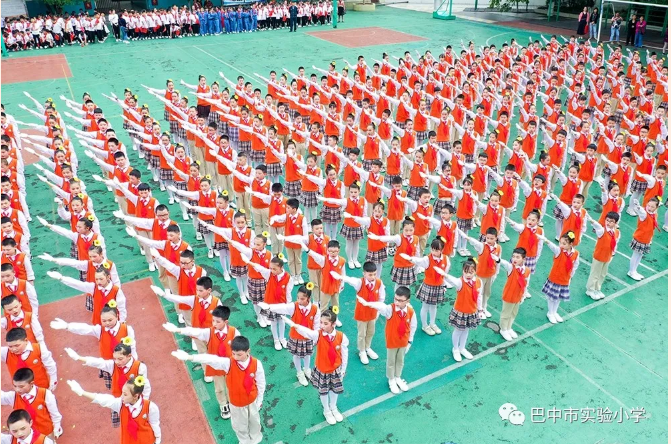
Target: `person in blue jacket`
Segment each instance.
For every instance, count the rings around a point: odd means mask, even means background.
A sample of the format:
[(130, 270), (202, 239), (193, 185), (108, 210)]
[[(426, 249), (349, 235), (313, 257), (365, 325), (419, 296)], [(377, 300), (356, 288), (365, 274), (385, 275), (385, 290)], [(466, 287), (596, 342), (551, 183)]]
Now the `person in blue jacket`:
[(242, 13), (243, 25), (244, 32), (250, 32), (251, 30), (251, 18), (250, 13), (248, 9), (243, 9)]
[(215, 10), (211, 8), (208, 13), (209, 33), (211, 35), (216, 35), (218, 32), (218, 18), (217, 14)]
[(236, 25), (237, 31), (235, 32), (243, 32), (244, 30), (244, 26), (242, 14), (242, 10), (243, 9), (239, 8), (236, 14)]
[(249, 11), (251, 12), (252, 24), (251, 30), (252, 32), (256, 32), (257, 31), (258, 21), (257, 23), (258, 18), (257, 15), (257, 10), (254, 8), (253, 8)]
[(202, 8), (198, 14), (200, 22), (200, 30), (199, 35), (203, 36), (208, 34), (208, 16), (207, 12), (203, 9)]

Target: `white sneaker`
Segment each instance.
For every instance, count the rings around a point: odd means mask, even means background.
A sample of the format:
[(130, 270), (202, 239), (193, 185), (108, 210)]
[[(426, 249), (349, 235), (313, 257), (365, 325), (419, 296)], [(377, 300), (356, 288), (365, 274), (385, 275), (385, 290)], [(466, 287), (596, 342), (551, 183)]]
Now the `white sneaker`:
[(600, 291), (598, 291), (597, 294), (599, 300), (605, 298), (605, 294)]
[(198, 350), (196, 344), (194, 340), (192, 340), (191, 343), (191, 347), (192, 351), (196, 351)]
[(363, 351), (359, 353), (359, 357), (362, 364), (367, 365), (369, 364), (369, 360), (367, 355), (365, 351)]
[(400, 392), (400, 390), (395, 379), (389, 379), (388, 382), (390, 391), (394, 394), (399, 394)]
[(470, 360), (471, 359), (473, 359), (473, 355), (465, 349), (462, 349), (458, 351), (463, 357)]
[(360, 268), (363, 266), (356, 260), (354, 260), (354, 265), (356, 268)]
[(204, 378), (204, 382), (208, 383), (212, 383), (213, 381), (213, 377), (209, 376), (205, 376)]
[(628, 208), (626, 212), (627, 214), (631, 216), (635, 216), (637, 215), (636, 213), (632, 208)]
[(458, 254), (463, 257), (468, 256), (470, 256), (470, 254), (468, 250), (466, 249), (460, 249), (459, 251), (458, 249)]
[(224, 272), (223, 277), (226, 282), (232, 281), (231, 280), (231, 278), (229, 273), (228, 272)]
[(586, 290), (586, 295), (590, 297), (593, 300), (598, 300), (599, 298), (597, 292), (589, 290), (587, 292)]
[(309, 368), (304, 368), (303, 371), (305, 375), (308, 380), (311, 379), (311, 374), (312, 376), (311, 369)]
[(336, 327), (342, 327), (342, 323), (338, 318), (336, 321)]
[(215, 257), (220, 257), (220, 255), (219, 250), (214, 250), (214, 253)]
[(559, 321), (560, 323), (564, 322), (564, 320), (561, 316), (556, 313), (555, 312), (554, 316), (558, 323)]
[(303, 277), (301, 276), (303, 275), (298, 275), (298, 284), (304, 284), (305, 282)]
[(555, 317), (552, 313), (547, 313), (547, 317), (550, 323), (555, 324), (557, 323), (557, 321)]
[(637, 281), (639, 281), (643, 279), (643, 276), (636, 272), (628, 272), (627, 275), (628, 276), (633, 279)]
[(182, 314), (178, 314), (178, 323), (181, 324), (185, 324), (185, 320)]
[(428, 327), (430, 327), (436, 335), (438, 335), (442, 333), (442, 331), (436, 324), (432, 324)]
[(265, 317), (261, 315), (260, 314), (257, 318), (257, 321), (260, 327), (265, 328), (267, 325), (265, 321)]
[(422, 331), (426, 333), (426, 334), (430, 336), (434, 336), (435, 334), (434, 329), (433, 331), (432, 327), (427, 325), (427, 326), (422, 328)]
[(200, 232), (196, 232), (196, 240), (200, 241), (203, 240), (203, 237), (201, 233)]
[(244, 305), (248, 304), (248, 299), (246, 294), (244, 293), (240, 295), (241, 301), (242, 304)]
[(182, 217), (184, 221), (188, 221), (189, 219), (189, 214), (187, 212), (183, 212)]
[(175, 201), (173, 197), (170, 197), (169, 200), (169, 204), (171, 204), (171, 205), (175, 203)]
[(282, 338), (279, 340), (282, 347), (282, 348), (286, 349), (288, 345), (287, 340), (284, 338)]
[(308, 382), (305, 375), (302, 371), (298, 371), (296, 377), (297, 375), (298, 382), (303, 386), (308, 386)]
[(149, 269), (150, 272), (154, 272), (156, 271), (156, 267), (154, 262), (153, 262), (148, 265)]
[(343, 415), (341, 414), (337, 408), (333, 409), (331, 411), (336, 421), (337, 422), (342, 422), (344, 419)]
[(279, 351), (282, 350), (282, 346), (279, 340), (275, 340), (274, 342), (274, 346), (275, 350)]
[(348, 261), (348, 268), (352, 270), (356, 268), (355, 267), (354, 262), (350, 261), (349, 263)]
[(516, 332), (515, 331), (511, 329), (512, 330), (508, 330), (508, 334), (514, 339), (516, 339), (518, 336)]
[(337, 422), (333, 414), (330, 410), (324, 410), (324, 412), (323, 413), (327, 423), (330, 425), (335, 425)]
[(293, 276), (292, 281), (293, 279), (293, 284), (295, 285), (299, 285), (299, 281), (297, 276)]
[(143, 247), (140, 247), (140, 255), (144, 256), (145, 255), (145, 251)]
[(507, 341), (511, 341), (513, 339), (507, 330), (501, 330), (500, 333), (503, 338)]
[(369, 349), (366, 349), (366, 353), (370, 359), (375, 360), (377, 360), (379, 357), (377, 353), (371, 348), (367, 348)]
[(208, 253), (207, 254), (208, 258), (212, 259), (214, 256), (214, 251), (212, 249), (208, 249)]
[(409, 388), (407, 384), (404, 380), (400, 378), (396, 378), (395, 381), (399, 389), (404, 392), (409, 390)]
[(454, 349), (453, 347), (452, 351), (453, 357), (456, 360), (454, 361), (461, 362), (462, 360), (461, 355), (458, 349)]
[(492, 314), (487, 310), (485, 310), (484, 313), (486, 317), (487, 318), (491, 318), (492, 316)]
[(231, 417), (230, 408), (228, 404), (225, 405), (220, 407), (220, 414), (223, 420), (224, 419), (230, 419)]

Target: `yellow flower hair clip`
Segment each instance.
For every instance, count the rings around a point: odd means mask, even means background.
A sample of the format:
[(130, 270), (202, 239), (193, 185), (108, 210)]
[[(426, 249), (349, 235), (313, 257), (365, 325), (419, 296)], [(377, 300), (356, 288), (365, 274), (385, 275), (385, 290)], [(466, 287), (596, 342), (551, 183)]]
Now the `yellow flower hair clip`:
[(110, 300), (107, 304), (108, 307), (113, 308), (117, 308), (117, 304), (115, 300)]
[(277, 257), (281, 260), (284, 261), (285, 259), (285, 255), (284, 257), (283, 253), (279, 253)]
[(89, 215), (87, 218), (88, 220), (92, 222), (95, 221), (95, 217), (93, 215)]
[(102, 263), (102, 267), (108, 270), (110, 269), (110, 265), (108, 261), (107, 263), (106, 261)]
[(228, 190), (223, 190), (221, 194), (223, 195), (221, 196), (229, 196), (229, 194)]
[(446, 241), (446, 239), (441, 236), (437, 236), (437, 239), (441, 240), (444, 244)]
[(208, 174), (204, 176), (204, 179), (211, 180), (211, 175)]
[(96, 246), (102, 246), (102, 244), (100, 240), (99, 239), (95, 239), (93, 242), (93, 245)]
[(82, 193), (78, 193), (77, 196), (78, 197), (81, 199), (85, 198), (84, 197), (84, 194)]
[(201, 164), (201, 162), (199, 160), (195, 160), (195, 162), (199, 167)]
[(270, 235), (268, 231), (263, 231), (262, 234), (263, 237), (268, 238)]
[(168, 80), (167, 78), (167, 82), (173, 82), (173, 80), (169, 78)]
[(339, 315), (339, 307), (337, 306), (333, 306), (331, 309), (332, 312), (337, 315), (338, 313)]
[(134, 385), (138, 387), (144, 387), (145, 383), (146, 385), (146, 380), (142, 375), (135, 377), (134, 381)]
[(355, 181), (355, 184), (360, 187), (361, 187), (361, 182), (359, 181)]
[(315, 288), (315, 284), (311, 282), (309, 282), (306, 284), (306, 288), (311, 291), (312, 290)]
[(53, 99), (50, 97), (45, 100), (48, 102), (53, 103)]
[(263, 114), (258, 114), (257, 117), (262, 120), (263, 120)]
[(570, 230), (567, 234), (567, 237), (572, 240), (576, 239), (575, 238), (575, 234), (571, 231)]
[(237, 211), (239, 211), (239, 213), (243, 214), (247, 213), (245, 211), (245, 209), (241, 208)]
[(502, 190), (497, 190), (497, 192), (500, 196), (504, 196), (502, 195), (504, 194)]
[(478, 262), (477, 258), (473, 257), (471, 258), (473, 262), (474, 262), (477, 266)]
[(132, 346), (134, 345), (134, 341), (132, 337), (126, 336), (121, 341), (122, 344), (126, 346)]
[(73, 177), (71, 180), (75, 182), (80, 182), (80, 179), (77, 177)]

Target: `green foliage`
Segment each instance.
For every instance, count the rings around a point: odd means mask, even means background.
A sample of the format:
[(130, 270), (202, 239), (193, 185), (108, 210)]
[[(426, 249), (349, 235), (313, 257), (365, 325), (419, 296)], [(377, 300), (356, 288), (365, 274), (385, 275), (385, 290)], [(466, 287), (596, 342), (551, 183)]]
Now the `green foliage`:
[(518, 13), (520, 10), (520, 4), (525, 5), (525, 10), (528, 9), (529, 0), (490, 0), (489, 8), (493, 9), (497, 9), (500, 11), (504, 12), (513, 11), (513, 5)]
[(73, 4), (79, 2), (76, 0), (41, 0), (46, 6), (48, 11), (55, 13), (61, 13), (65, 5)]

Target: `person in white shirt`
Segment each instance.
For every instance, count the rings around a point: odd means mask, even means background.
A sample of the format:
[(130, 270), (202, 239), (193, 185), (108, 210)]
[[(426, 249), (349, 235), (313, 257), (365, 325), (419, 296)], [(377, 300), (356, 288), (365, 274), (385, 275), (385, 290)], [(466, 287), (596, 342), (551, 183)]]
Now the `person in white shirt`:
[[(25, 410), (22, 409), (13, 411), (8, 417), (7, 422), (7, 428), (10, 434), (3, 433), (0, 437), (0, 444), (32, 444), (43, 435), (33, 429), (33, 421), (29, 413)], [(54, 442), (51, 438), (45, 437), (42, 444), (54, 444)]]
[(119, 21), (119, 17), (117, 13), (116, 13), (114, 9), (113, 9), (109, 11), (108, 18), (109, 21), (112, 25), (113, 29), (113, 33), (116, 41), (119, 42), (121, 38), (120, 34)]
[(56, 46), (62, 46), (64, 40), (63, 31), (65, 23), (63, 17), (58, 17), (53, 24), (52, 33)]
[[(4, 346), (0, 349), (2, 362), (7, 363), (11, 375), (16, 372), (18, 365), (17, 361), (21, 362), (36, 373), (36, 384), (53, 391), (56, 387), (58, 382), (56, 364), (51, 353), (44, 342), (38, 343), (33, 343), (28, 340), (25, 328), (17, 327), (8, 331), (5, 337), (7, 346)], [(32, 353), (37, 354), (36, 346), (39, 350), (39, 358)], [(30, 360), (32, 354), (34, 359)]]

